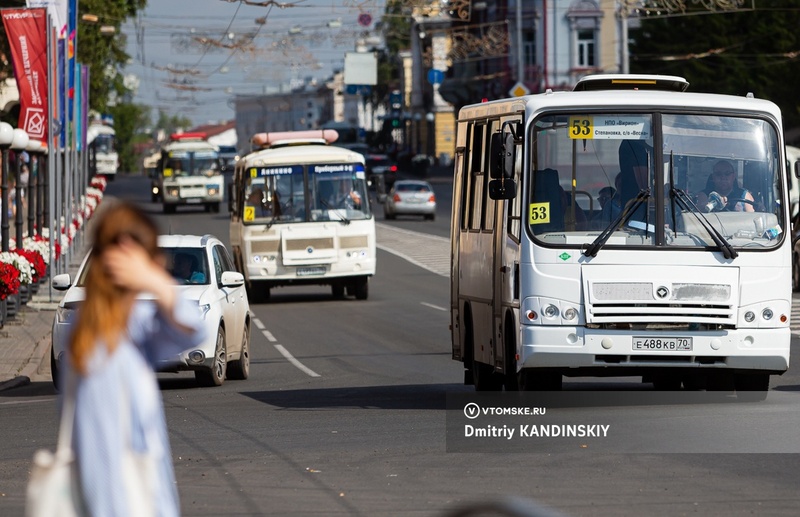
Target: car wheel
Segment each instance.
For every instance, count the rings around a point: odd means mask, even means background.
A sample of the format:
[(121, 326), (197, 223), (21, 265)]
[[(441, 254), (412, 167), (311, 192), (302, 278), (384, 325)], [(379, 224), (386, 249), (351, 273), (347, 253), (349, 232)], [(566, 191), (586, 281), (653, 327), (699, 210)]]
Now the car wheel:
[(224, 330), (221, 326), (218, 331), (215, 349), (213, 365), (208, 369), (196, 371), (195, 376), (199, 385), (206, 387), (217, 386), (221, 386), (225, 380), (227, 361), (227, 354), (225, 342), (225, 334)]
[(56, 391), (60, 391), (60, 373), (57, 360), (56, 360), (53, 349), (51, 344), (50, 356), (51, 376), (54, 387)]
[(231, 362), (228, 366), (227, 378), (234, 380), (246, 380), (249, 376), (250, 361), (249, 354), (250, 329), (247, 326), (244, 330), (242, 339), (240, 356), (239, 360)]

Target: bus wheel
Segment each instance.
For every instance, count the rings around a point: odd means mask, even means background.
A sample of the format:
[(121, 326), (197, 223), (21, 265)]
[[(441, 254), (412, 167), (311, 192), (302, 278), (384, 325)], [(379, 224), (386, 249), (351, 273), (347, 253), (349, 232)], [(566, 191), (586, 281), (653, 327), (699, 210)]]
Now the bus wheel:
[(176, 210), (176, 206), (172, 204), (164, 204), (163, 207), (163, 212), (166, 214), (174, 214)]
[(475, 361), (473, 361), (473, 380), (476, 391), (500, 391), (503, 386), (503, 377), (500, 375), (495, 373), (493, 368), (489, 365)]
[(505, 365), (504, 386), (506, 391), (516, 391), (520, 390), (517, 372), (516, 351), (516, 340), (512, 331), (510, 330), (515, 328), (513, 316), (507, 315), (503, 328), (504, 352)]
[(334, 299), (340, 299), (344, 298), (345, 292), (345, 287), (343, 283), (339, 281), (334, 281), (331, 285), (332, 295)]
[(368, 279), (365, 275), (364, 277), (359, 277), (354, 280), (353, 284), (354, 290), (354, 294), (357, 300), (366, 300), (368, 297)]
[(518, 374), (519, 389), (523, 391), (560, 391), (562, 388), (562, 375), (558, 372), (545, 369), (529, 368), (523, 368)]
[(219, 213), (220, 209), (220, 203), (218, 202), (214, 203), (212, 203), (208, 205), (211, 212), (214, 213)]
[(737, 397), (738, 400), (746, 402), (764, 401), (767, 397), (769, 388), (769, 374), (758, 373), (760, 374), (735, 374), (734, 381)]

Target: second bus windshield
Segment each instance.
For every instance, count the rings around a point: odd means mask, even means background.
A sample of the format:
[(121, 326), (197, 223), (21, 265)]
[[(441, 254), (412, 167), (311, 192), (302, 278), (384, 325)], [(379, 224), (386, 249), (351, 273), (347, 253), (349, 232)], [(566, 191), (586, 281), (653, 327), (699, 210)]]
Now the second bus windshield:
[(343, 221), (367, 219), (371, 216), (368, 200), (366, 178), (363, 165), (359, 164), (326, 165), (290, 166), (251, 168), (245, 181), (244, 198), (244, 220), (248, 222), (294, 222), (317, 221)]

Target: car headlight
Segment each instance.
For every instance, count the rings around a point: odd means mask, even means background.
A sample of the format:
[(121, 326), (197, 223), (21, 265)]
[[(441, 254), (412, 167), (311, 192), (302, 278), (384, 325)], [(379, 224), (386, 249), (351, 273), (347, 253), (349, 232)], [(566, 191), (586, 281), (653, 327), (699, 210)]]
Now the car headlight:
[(58, 323), (65, 323), (69, 322), (72, 318), (74, 313), (74, 309), (59, 306), (56, 310), (56, 317)]

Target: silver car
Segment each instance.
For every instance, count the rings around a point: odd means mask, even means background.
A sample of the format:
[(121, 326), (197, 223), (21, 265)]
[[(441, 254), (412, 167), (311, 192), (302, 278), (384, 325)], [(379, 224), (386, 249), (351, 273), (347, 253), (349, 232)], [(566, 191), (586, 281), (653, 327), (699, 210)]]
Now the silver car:
[[(223, 243), (214, 236), (174, 235), (161, 235), (158, 244), (165, 256), (168, 269), (176, 279), (181, 296), (197, 304), (198, 310), (207, 327), (207, 340), (198, 347), (189, 349), (161, 363), (157, 369), (162, 372), (193, 371), (200, 386), (221, 386), (225, 379), (248, 379), (250, 363), (249, 355), (251, 314), (242, 274), (236, 271), (230, 256)], [(67, 345), (70, 320), (85, 297), (84, 287), (88, 269), (91, 265), (88, 253), (80, 267), (73, 282), (69, 274), (56, 275), (52, 280), (53, 289), (67, 291), (57, 307), (52, 333), (51, 364), (53, 382), (58, 389), (59, 366)], [(144, 294), (136, 303), (152, 303)]]
[(387, 195), (384, 204), (384, 214), (386, 219), (395, 219), (397, 215), (422, 215), (425, 219), (434, 220), (436, 213), (436, 201), (432, 186), (428, 182), (419, 180), (400, 180), (395, 182), (393, 186)]

